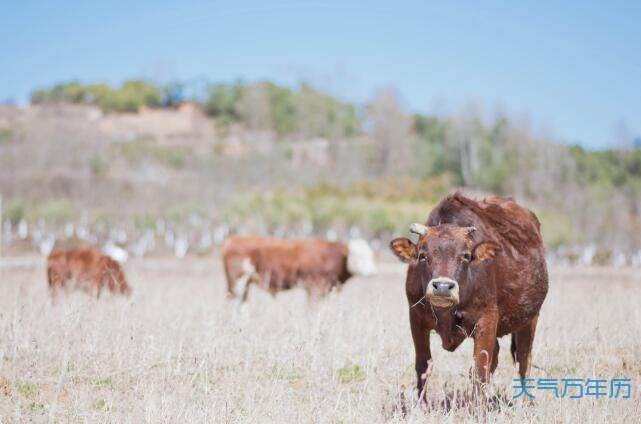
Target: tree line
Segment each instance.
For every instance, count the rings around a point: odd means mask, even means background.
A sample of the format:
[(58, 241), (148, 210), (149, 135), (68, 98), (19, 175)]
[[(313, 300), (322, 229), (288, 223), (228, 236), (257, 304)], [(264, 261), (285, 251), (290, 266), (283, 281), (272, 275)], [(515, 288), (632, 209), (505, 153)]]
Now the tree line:
[(392, 87), (380, 89), (363, 105), (350, 104), (305, 83), (293, 88), (281, 86), (269, 81), (245, 83), (241, 82), (212, 84), (201, 93), (186, 95), (186, 85), (178, 83), (159, 85), (132, 79), (115, 88), (105, 84), (83, 84), (72, 82), (34, 91), (31, 98), (33, 103), (66, 102), (97, 105), (105, 112), (136, 112), (142, 107), (171, 108), (187, 100), (198, 103), (219, 127), (238, 124), (252, 131), (269, 131), (279, 137), (294, 141), (320, 137), (330, 140), (332, 145), (343, 146), (351, 140), (364, 140), (364, 148), (355, 151), (354, 160), (365, 164), (363, 179), (406, 178), (423, 181), (436, 177), (446, 181), (449, 188), (461, 187), (526, 199), (552, 214), (556, 214), (558, 244), (596, 241), (627, 251), (639, 247), (635, 236), (641, 228), (641, 151), (633, 139), (610, 150), (591, 151), (578, 145), (568, 146), (550, 137), (536, 135), (527, 123), (499, 113), (489, 117), (477, 104), (467, 104), (445, 116), (417, 114), (408, 110), (398, 92)]
[(227, 83), (213, 84), (208, 87), (204, 96), (199, 93), (189, 97), (185, 94), (187, 85), (177, 82), (161, 85), (142, 80), (130, 80), (115, 88), (103, 83), (95, 84), (82, 84), (78, 82), (70, 82), (58, 84), (50, 88), (35, 90), (30, 97), (33, 104), (43, 103), (62, 102), (95, 105), (99, 107), (105, 112), (135, 113), (143, 106), (151, 108), (163, 108), (174, 107), (187, 100), (201, 104), (208, 115), (216, 119), (219, 125), (242, 123), (252, 130), (269, 130), (281, 135), (299, 135), (309, 137), (341, 138), (353, 136), (361, 131), (361, 124), (356, 106), (341, 101), (306, 84), (301, 85), (295, 89), (279, 86), (271, 82), (245, 83)]

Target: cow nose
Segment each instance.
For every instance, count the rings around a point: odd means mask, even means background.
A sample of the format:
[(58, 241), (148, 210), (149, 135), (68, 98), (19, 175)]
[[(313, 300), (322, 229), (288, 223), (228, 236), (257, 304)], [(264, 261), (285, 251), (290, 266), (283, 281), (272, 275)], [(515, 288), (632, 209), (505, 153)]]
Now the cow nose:
[(436, 278), (431, 281), (432, 292), (436, 295), (449, 297), (451, 295), (451, 291), (455, 288), (457, 284), (454, 280), (447, 278)]
[(432, 281), (432, 285), (435, 290), (441, 290), (445, 289), (446, 290), (450, 290), (454, 288), (455, 284), (452, 282)]

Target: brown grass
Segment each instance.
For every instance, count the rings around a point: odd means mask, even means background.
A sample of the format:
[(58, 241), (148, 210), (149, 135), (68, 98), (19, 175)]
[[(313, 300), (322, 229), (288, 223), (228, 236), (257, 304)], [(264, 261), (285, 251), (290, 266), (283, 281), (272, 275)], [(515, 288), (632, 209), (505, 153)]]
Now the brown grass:
[[(135, 292), (130, 299), (106, 298), (97, 302), (80, 294), (63, 297), (57, 305), (51, 305), (47, 295), (43, 262), (0, 268), (0, 417), (2, 422), (245, 422), (497, 422), (628, 422), (638, 420), (641, 412), (638, 400), (557, 399), (541, 393), (534, 402), (512, 402), (512, 378), (517, 374), (509, 356), (509, 338), (501, 340), (500, 363), (492, 385), (497, 401), (479, 408), (466, 401), (472, 344), (468, 341), (455, 354), (442, 351), (438, 336), (433, 336), (434, 369), (428, 387), (431, 408), (413, 408), (413, 349), (409, 333), (402, 266), (386, 262), (378, 278), (351, 280), (343, 291), (315, 305), (309, 305), (301, 291), (285, 292), (274, 299), (259, 290), (251, 291), (249, 303), (244, 307), (225, 301), (222, 273), (217, 259), (191, 259), (184, 261), (131, 261), (125, 267)], [(533, 356), (533, 377), (632, 377), (637, 396), (641, 379), (641, 279), (638, 271), (555, 269), (552, 273), (551, 289), (540, 318)]]

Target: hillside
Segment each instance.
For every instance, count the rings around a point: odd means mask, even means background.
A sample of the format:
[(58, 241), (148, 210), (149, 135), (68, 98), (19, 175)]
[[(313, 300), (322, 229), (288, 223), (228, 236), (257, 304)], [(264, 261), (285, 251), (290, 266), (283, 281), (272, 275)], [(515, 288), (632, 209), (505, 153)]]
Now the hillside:
[[(382, 90), (364, 107), (347, 104), (305, 85), (293, 89), (262, 83), (214, 85), (199, 102), (177, 92), (156, 87), (157, 95), (126, 84), (101, 98), (95, 86), (69, 84), (34, 92), (32, 104), (24, 107), (0, 106), (0, 189), (4, 198), (5, 244), (18, 240), (19, 223), (63, 239), (70, 224), (86, 227), (96, 240), (112, 240), (126, 246), (137, 242), (150, 231), (165, 234), (167, 229), (206, 250), (216, 235), (242, 228), (263, 233), (314, 234), (343, 238), (356, 231), (384, 242), (393, 233), (405, 232), (407, 222), (422, 221), (441, 196), (457, 187), (479, 196), (489, 192), (513, 196), (533, 208), (541, 217), (549, 250), (577, 260), (589, 250), (592, 260), (634, 262), (641, 242), (636, 236), (641, 228), (641, 152), (637, 149), (592, 152), (534, 136), (527, 126), (501, 115), (489, 119), (478, 109), (469, 105), (449, 117), (411, 115), (393, 90)], [(125, 242), (112, 234), (116, 226), (131, 235)]]

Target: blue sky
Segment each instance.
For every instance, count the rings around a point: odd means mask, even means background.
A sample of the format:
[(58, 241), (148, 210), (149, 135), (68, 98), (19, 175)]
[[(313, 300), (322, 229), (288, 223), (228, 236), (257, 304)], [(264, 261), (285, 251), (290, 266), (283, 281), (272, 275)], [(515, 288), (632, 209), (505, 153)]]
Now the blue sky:
[(622, 136), (641, 136), (641, 2), (630, 2), (390, 2), (355, 3), (344, 1), (312, 2), (291, 1), (253, 2), (172, 2), (143, 0), (138, 2), (28, 1), (0, 3), (0, 99), (26, 100), (32, 89), (67, 80), (120, 82), (131, 77), (220, 81), (270, 79), (289, 85), (305, 80), (349, 100), (364, 102), (378, 86), (395, 85), (412, 111), (447, 114), (469, 101), (480, 102), (489, 112), (499, 109), (530, 121), (533, 129), (569, 143), (580, 142), (589, 147), (606, 147), (620, 141)]

